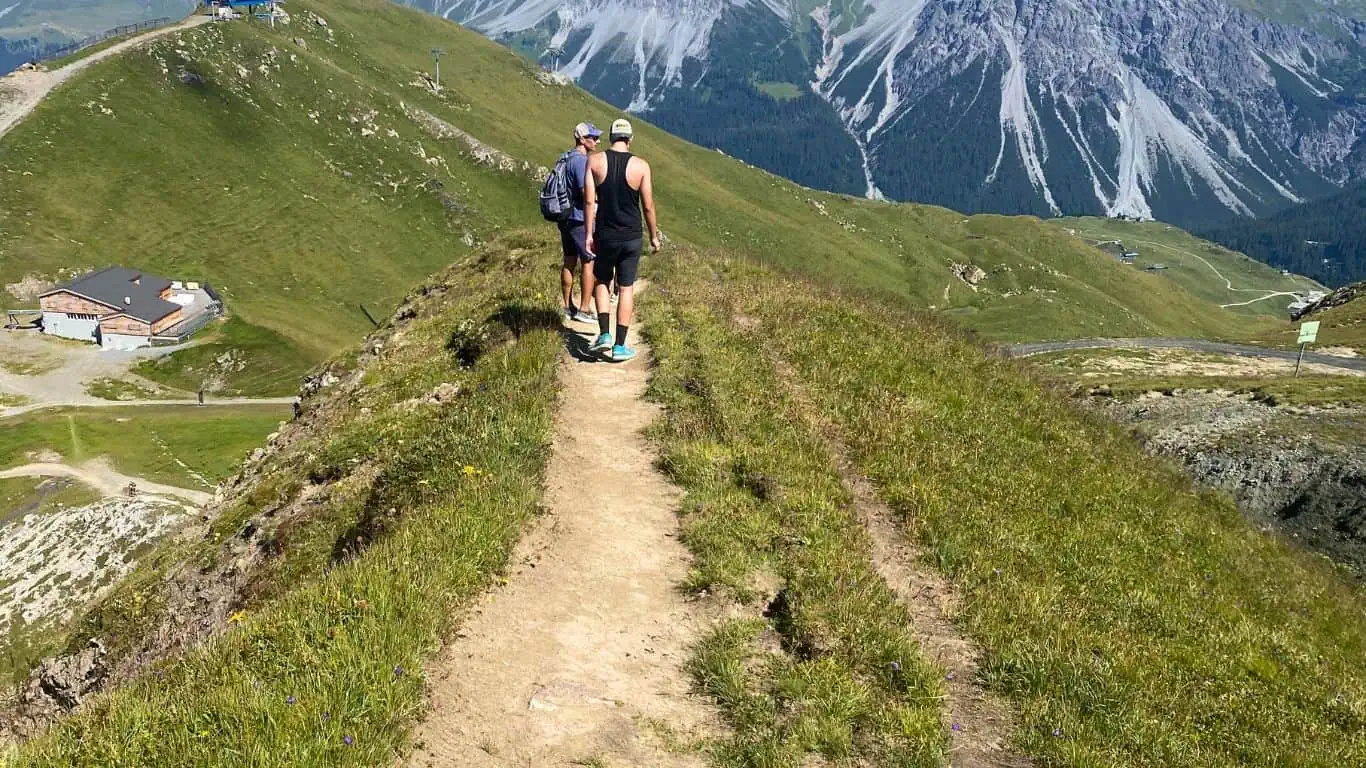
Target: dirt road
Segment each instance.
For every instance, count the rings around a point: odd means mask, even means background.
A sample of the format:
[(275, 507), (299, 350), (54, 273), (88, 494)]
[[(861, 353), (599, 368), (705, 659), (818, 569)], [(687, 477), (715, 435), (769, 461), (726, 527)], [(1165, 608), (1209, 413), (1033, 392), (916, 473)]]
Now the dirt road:
[[(1298, 355), (1297, 351), (1215, 342), (1193, 339), (1159, 338), (1131, 338), (1127, 339), (1094, 339), (1014, 344), (1006, 347), (1010, 355), (1016, 357), (1026, 357), (1060, 351), (1092, 349), (1126, 348), (1157, 349), (1181, 349), (1203, 353), (1250, 357), (1258, 357), (1294, 361)], [(1335, 368), (1350, 372), (1366, 372), (1366, 358), (1351, 358), (1312, 352), (1305, 352), (1304, 363)]]
[(85, 483), (106, 496), (123, 496), (130, 483), (135, 484), (139, 494), (154, 497), (168, 497), (178, 499), (202, 506), (212, 500), (212, 494), (155, 483), (136, 477), (125, 475), (116, 471), (104, 459), (96, 459), (77, 466), (53, 462), (32, 463), (0, 471), (0, 479), (23, 477), (67, 477)]
[[(620, 366), (579, 354), (566, 359), (562, 372), (563, 391), (547, 480), (547, 514), (517, 548), (508, 585), (492, 593), (486, 606), (466, 621), (457, 639), (431, 670), (433, 711), (415, 734), (419, 748), (408, 761), (408, 766), (514, 766), (627, 765), (666, 768), (703, 765), (698, 753), (669, 751), (667, 742), (713, 728), (712, 708), (690, 693), (683, 667), (687, 647), (699, 636), (703, 620), (677, 589), (689, 566), (688, 554), (678, 539), (676, 511), (681, 495), (654, 467), (655, 456), (640, 432), (656, 415), (644, 399), (650, 352), (642, 346), (638, 360)], [(570, 333), (570, 350), (583, 350), (587, 339)]]
[[(189, 399), (110, 401), (91, 397), (78, 400), (36, 403), (0, 409), (0, 419), (16, 416), (39, 410), (67, 407), (87, 408), (169, 406), (201, 406), (196, 399)], [(294, 403), (297, 398), (291, 397), (278, 397), (274, 398), (232, 398), (206, 399), (202, 406), (211, 407), (255, 405), (288, 405)]]
[(137, 46), (151, 39), (180, 31), (212, 21), (212, 17), (195, 15), (177, 24), (153, 30), (115, 45), (55, 70), (49, 71), (18, 71), (0, 79), (0, 137), (30, 114), (48, 93), (74, 75), (93, 64)]

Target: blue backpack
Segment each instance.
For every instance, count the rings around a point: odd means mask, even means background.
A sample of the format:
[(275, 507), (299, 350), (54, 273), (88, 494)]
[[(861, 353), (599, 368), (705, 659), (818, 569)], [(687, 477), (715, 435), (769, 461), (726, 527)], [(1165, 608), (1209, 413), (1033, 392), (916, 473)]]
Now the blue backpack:
[(570, 153), (566, 152), (558, 160), (545, 181), (539, 196), (540, 212), (546, 220), (557, 223), (567, 220), (573, 211), (573, 206), (567, 169)]

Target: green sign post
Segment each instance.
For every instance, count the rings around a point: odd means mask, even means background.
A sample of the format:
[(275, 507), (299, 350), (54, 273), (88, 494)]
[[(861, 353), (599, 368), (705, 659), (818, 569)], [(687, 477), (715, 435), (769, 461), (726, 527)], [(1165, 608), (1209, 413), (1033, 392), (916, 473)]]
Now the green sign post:
[(1320, 321), (1309, 321), (1301, 324), (1298, 342), (1300, 345), (1300, 350), (1294, 375), (1297, 379), (1301, 365), (1306, 345), (1316, 342), (1317, 333), (1320, 326)]

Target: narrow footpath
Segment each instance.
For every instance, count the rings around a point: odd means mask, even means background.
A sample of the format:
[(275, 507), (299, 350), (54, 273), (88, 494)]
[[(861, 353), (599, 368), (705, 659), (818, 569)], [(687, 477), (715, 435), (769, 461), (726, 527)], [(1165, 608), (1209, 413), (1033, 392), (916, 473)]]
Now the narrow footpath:
[(408, 766), (507, 766), (703, 766), (705, 761), (687, 745), (718, 727), (719, 720), (705, 700), (693, 694), (683, 667), (688, 647), (700, 635), (707, 620), (676, 588), (689, 568), (689, 554), (679, 541), (676, 511), (682, 494), (654, 468), (655, 456), (641, 432), (658, 414), (644, 399), (651, 351), (638, 341), (639, 357), (626, 364), (604, 363), (585, 351), (593, 329), (578, 325), (566, 334), (568, 351), (561, 369), (562, 392), (547, 480), (546, 513), (517, 547), (507, 581), (464, 621), (460, 632), (430, 671), (432, 712), (415, 734), (417, 748)]
[(202, 506), (210, 502), (213, 497), (211, 493), (155, 483), (142, 478), (123, 474), (114, 469), (106, 460), (101, 458), (76, 466), (55, 462), (38, 462), (0, 470), (0, 479), (24, 477), (65, 477), (77, 480), (91, 487), (106, 496), (123, 496), (130, 483), (135, 485), (140, 495), (147, 497), (168, 497), (187, 501), (197, 506)]

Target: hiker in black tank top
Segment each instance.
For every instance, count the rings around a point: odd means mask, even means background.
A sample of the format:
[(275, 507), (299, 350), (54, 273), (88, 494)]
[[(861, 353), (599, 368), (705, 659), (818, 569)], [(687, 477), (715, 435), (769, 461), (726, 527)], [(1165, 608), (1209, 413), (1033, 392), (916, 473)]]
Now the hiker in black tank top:
[[(585, 182), (586, 220), (586, 245), (597, 257), (593, 260), (600, 334), (590, 347), (595, 351), (610, 351), (610, 359), (619, 362), (631, 359), (636, 352), (627, 345), (629, 327), (633, 313), (633, 289), (643, 244), (642, 214), (649, 233), (652, 250), (657, 252), (661, 244), (654, 206), (651, 168), (647, 162), (631, 153), (632, 127), (627, 120), (617, 120), (609, 131), (611, 146), (608, 151), (590, 156)], [(611, 332), (611, 313), (601, 311), (609, 306), (607, 286), (614, 279), (619, 287), (615, 344)]]
[(595, 225), (596, 241), (615, 244), (627, 244), (642, 239), (642, 229), (639, 191), (630, 187), (627, 178), (627, 168), (633, 155), (629, 152), (621, 152), (609, 149), (606, 153), (607, 171), (605, 180), (597, 188), (597, 213)]

